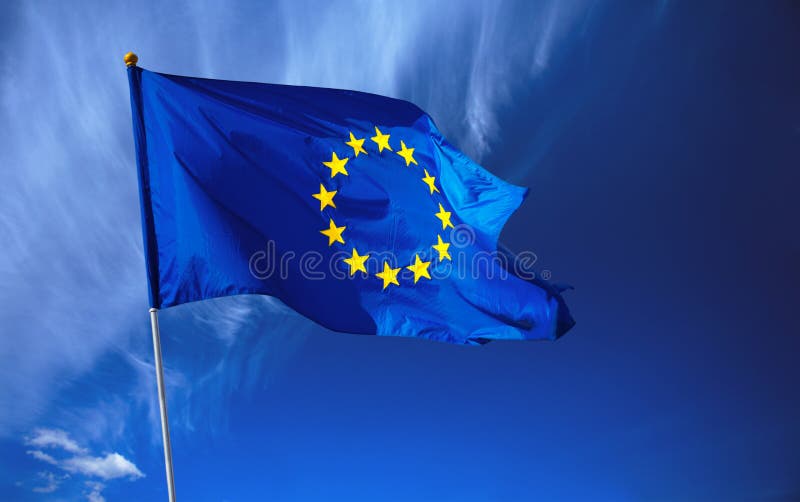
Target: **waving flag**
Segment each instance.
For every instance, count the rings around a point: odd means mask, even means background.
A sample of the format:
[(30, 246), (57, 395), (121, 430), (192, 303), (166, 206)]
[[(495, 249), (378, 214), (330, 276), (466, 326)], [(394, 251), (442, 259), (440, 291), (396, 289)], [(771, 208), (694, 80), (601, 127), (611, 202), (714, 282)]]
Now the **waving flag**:
[(202, 79), (154, 73), (132, 65), (128, 68), (139, 173), (143, 227), (151, 306), (157, 309), (226, 295), (261, 294), (274, 296), (299, 313), (328, 328), (348, 333), (419, 337), (455, 343), (481, 343), (494, 339), (556, 339), (574, 324), (557, 288), (539, 279), (522, 275), (504, 250), (498, 251), (498, 236), (507, 219), (524, 199), (527, 190), (498, 179), (446, 142), (429, 116), (413, 104), (395, 99), (353, 91)]

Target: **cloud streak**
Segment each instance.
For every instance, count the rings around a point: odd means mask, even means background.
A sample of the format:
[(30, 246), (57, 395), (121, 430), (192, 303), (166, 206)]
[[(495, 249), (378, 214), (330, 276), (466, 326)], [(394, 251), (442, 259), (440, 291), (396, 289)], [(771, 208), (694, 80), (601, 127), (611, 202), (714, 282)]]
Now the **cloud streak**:
[(13, 123), (0, 140), (4, 184), (9, 196), (0, 201), (0, 233), (5, 249), (0, 256), (0, 281), (11, 286), (0, 289), (0, 321), (11, 335), (0, 338), (0, 408), (0, 435), (10, 436), (43, 416), (57, 387), (85, 373), (109, 347), (130, 335), (130, 319), (137, 305), (142, 305), (141, 271), (142, 255), (137, 230), (136, 192), (112, 187), (135, 187), (135, 176), (130, 167), (130, 141), (122, 134), (128, 121), (125, 83), (95, 68), (109, 42), (109, 34), (85, 33), (77, 19), (81, 12), (30, 4), (20, 8), (13, 44), (15, 51), (3, 59), (15, 70), (0, 81), (0, 115), (4, 123)]
[(29, 450), (25, 452), (30, 455), (34, 458), (52, 465), (58, 465), (59, 462), (52, 456), (40, 450)]
[(26, 439), (26, 444), (39, 448), (59, 448), (71, 453), (75, 453), (79, 454), (86, 453), (86, 449), (81, 447), (73, 440), (69, 437), (67, 433), (61, 430), (56, 429), (36, 428), (32, 436)]
[(118, 453), (111, 453), (104, 456), (97, 457), (85, 455), (68, 458), (58, 464), (62, 468), (67, 471), (73, 473), (78, 473), (88, 476), (98, 477), (104, 480), (108, 480), (120, 478), (138, 479), (145, 476), (134, 464)]
[[(510, 103), (513, 93), (545, 73), (552, 59), (556, 41), (577, 29), (577, 21), (590, 5), (588, 1), (550, 1), (538, 2), (536, 10), (525, 2), (413, 2), (405, 6), (400, 14), (392, 2), (367, 2), (348, 9), (333, 5), (321, 5), (311, 2), (288, 2), (283, 4), (283, 25), (286, 31), (286, 61), (282, 79), (285, 83), (357, 89), (411, 100), (431, 113), (450, 139), (456, 141), (463, 150), (478, 160), (490, 151), (499, 129), (497, 111)], [(318, 23), (310, 30), (305, 12), (313, 9)], [(509, 26), (509, 13), (519, 18)], [(342, 26), (347, 26), (347, 37), (341, 37)], [(530, 57), (534, 53), (531, 71)]]

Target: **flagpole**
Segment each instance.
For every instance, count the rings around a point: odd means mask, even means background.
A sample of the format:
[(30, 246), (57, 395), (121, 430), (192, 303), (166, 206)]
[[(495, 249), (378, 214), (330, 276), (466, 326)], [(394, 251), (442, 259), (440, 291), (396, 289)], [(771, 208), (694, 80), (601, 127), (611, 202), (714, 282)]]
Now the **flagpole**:
[[(162, 436), (169, 502), (176, 502), (171, 446), (167, 410), (166, 395), (163, 372), (163, 367), (158, 319), (158, 308), (149, 308), (150, 316), (160, 413)], [(140, 171), (140, 185), (143, 186), (142, 178), (143, 166), (142, 160), (144, 127), (141, 103), (141, 75), (135, 69), (139, 58), (134, 52), (129, 52), (124, 55), (123, 59), (128, 69), (128, 74), (131, 91), (131, 100), (135, 141), (137, 153), (137, 165)], [(148, 240), (148, 230), (144, 222), (148, 220), (145, 216), (149, 200), (142, 198), (144, 240), (146, 249)], [(149, 278), (148, 283), (151, 288), (151, 303), (153, 298), (153, 277), (149, 260), (146, 260)]]
[(166, 399), (160, 339), (160, 334), (158, 320), (158, 309), (154, 308), (149, 308), (152, 333), (154, 355), (159, 401), (161, 425), (167, 482), (168, 488), (169, 502), (176, 502), (175, 492), (173, 468)]

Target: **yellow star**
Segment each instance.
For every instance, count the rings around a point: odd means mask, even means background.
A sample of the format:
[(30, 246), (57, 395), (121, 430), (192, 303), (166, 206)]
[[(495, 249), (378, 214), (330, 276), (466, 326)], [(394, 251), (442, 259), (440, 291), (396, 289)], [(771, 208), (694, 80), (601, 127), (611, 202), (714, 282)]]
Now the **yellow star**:
[(389, 140), (390, 136), (389, 134), (384, 134), (380, 131), (377, 125), (375, 128), (376, 136), (371, 137), (371, 140), (377, 144), (379, 149), (379, 153), (383, 151), (384, 147), (390, 151), (393, 151), (389, 144)]
[(360, 256), (355, 248), (352, 249), (352, 258), (346, 258), (342, 260), (350, 266), (350, 276), (352, 276), (358, 271), (363, 271), (366, 275), (367, 271), (365, 265), (366, 260), (368, 259), (370, 255), (366, 255)]
[(442, 229), (444, 230), (448, 227), (454, 228), (454, 227), (450, 220), (451, 212), (445, 211), (441, 203), (439, 203), (439, 212), (434, 215), (442, 221)]
[(332, 160), (328, 162), (323, 162), (323, 164), (331, 169), (331, 178), (333, 178), (340, 173), (345, 175), (349, 175), (347, 171), (344, 166), (345, 166), (349, 159), (347, 156), (342, 159), (338, 158), (334, 151), (332, 154)]
[(435, 190), (435, 192), (439, 192), (439, 190), (435, 185), (435, 177), (430, 176), (427, 170), (424, 170), (425, 176), (425, 177), (421, 179), (429, 186), (430, 190), (430, 194), (433, 194)]
[(451, 257), (449, 253), (449, 249), (450, 243), (443, 242), (443, 241), (440, 235), (437, 235), (438, 244), (431, 247), (436, 250), (439, 256), (439, 260), (441, 261), (445, 258), (452, 261)]
[(367, 154), (367, 152), (363, 146), (365, 138), (359, 139), (355, 138), (352, 132), (350, 132), (350, 141), (345, 143), (352, 148), (353, 148), (355, 157), (357, 157), (361, 153)]
[(328, 237), (329, 241), (329, 246), (332, 246), (333, 242), (338, 242), (344, 244), (345, 242), (342, 237), (342, 233), (346, 228), (346, 226), (337, 227), (332, 219), (330, 219), (329, 228), (319, 232)]
[(422, 262), (418, 254), (415, 257), (415, 261), (412, 265), (405, 267), (414, 273), (414, 283), (416, 284), (418, 280), (422, 277), (429, 279), (431, 279), (430, 274), (429, 276), (428, 268), (431, 262), (430, 261)]
[(418, 165), (417, 161), (413, 157), (414, 148), (407, 148), (404, 142), (401, 139), (401, 150), (396, 153), (404, 158), (408, 167), (412, 163)]
[(337, 191), (327, 191), (324, 186), (320, 183), (320, 192), (311, 195), (320, 201), (320, 211), (322, 211), (325, 207), (330, 206), (336, 208), (335, 204), (333, 201), (334, 196), (337, 194)]
[(389, 284), (394, 284), (399, 286), (399, 283), (397, 279), (397, 275), (401, 268), (392, 269), (388, 263), (389, 262), (384, 262), (383, 271), (375, 274), (379, 278), (383, 279), (383, 289), (385, 290)]

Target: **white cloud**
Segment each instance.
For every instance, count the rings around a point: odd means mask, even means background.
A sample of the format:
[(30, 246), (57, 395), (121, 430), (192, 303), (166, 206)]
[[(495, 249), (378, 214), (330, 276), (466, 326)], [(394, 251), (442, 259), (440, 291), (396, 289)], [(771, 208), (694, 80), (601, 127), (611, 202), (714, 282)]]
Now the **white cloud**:
[(86, 494), (88, 502), (105, 502), (106, 500), (101, 493), (105, 486), (103, 483), (87, 481), (86, 484), (90, 491), (90, 492)]
[(38, 476), (44, 485), (33, 487), (32, 491), (36, 493), (52, 493), (57, 490), (63, 480), (69, 478), (69, 475), (65, 475), (59, 476), (51, 472), (39, 472)]
[(96, 490), (94, 490), (87, 494), (87, 500), (90, 502), (106, 502), (106, 500), (100, 492)]
[(57, 429), (38, 428), (33, 431), (33, 435), (25, 439), (26, 444), (40, 448), (59, 448), (71, 453), (86, 453), (86, 449), (80, 447), (65, 431)]
[[(63, 430), (39, 428), (30, 436), (25, 438), (25, 443), (29, 445), (47, 448), (57, 451), (58, 455), (47, 453), (40, 450), (28, 450), (27, 454), (38, 460), (57, 467), (69, 473), (82, 475), (91, 478), (98, 478), (106, 481), (116, 479), (136, 480), (145, 476), (135, 464), (118, 453), (114, 452), (98, 456), (92, 455), (87, 448), (82, 447)], [(33, 491), (40, 493), (52, 493), (58, 488), (61, 480), (69, 478), (69, 474), (59, 477), (51, 473), (38, 473), (46, 481), (46, 485), (34, 487)], [(86, 497), (91, 501), (104, 501), (101, 492), (106, 485), (90, 478), (86, 483), (90, 490)]]
[(120, 478), (138, 479), (145, 476), (134, 464), (118, 453), (110, 453), (103, 457), (85, 456), (79, 456), (66, 459), (60, 463), (60, 467), (69, 472), (82, 474), (88, 476), (98, 477), (105, 480)]
[(57, 465), (58, 461), (55, 458), (48, 454), (39, 450), (28, 450), (26, 453), (32, 456), (38, 460), (43, 461), (52, 465)]

